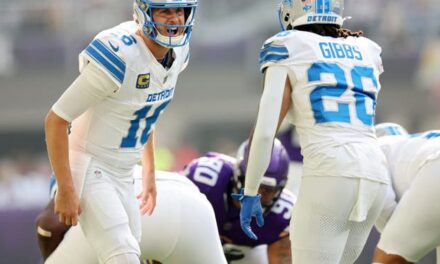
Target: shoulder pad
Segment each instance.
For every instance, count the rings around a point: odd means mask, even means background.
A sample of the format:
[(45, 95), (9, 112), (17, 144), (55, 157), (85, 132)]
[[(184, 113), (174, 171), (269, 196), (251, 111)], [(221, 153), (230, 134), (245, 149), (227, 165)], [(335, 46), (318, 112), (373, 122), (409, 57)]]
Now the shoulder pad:
[(124, 35), (120, 36), (120, 32), (115, 32), (111, 30), (100, 32), (94, 39), (84, 50), (80, 55), (80, 71), (84, 65), (89, 62), (94, 63), (116, 83), (120, 87), (123, 83), (126, 70), (126, 60), (123, 47), (129, 42), (132, 43), (136, 42), (135, 37), (128, 35)]
[(211, 156), (207, 155), (196, 159), (190, 162), (185, 169), (184, 174), (187, 177), (197, 185), (201, 191), (206, 194), (208, 192), (213, 188), (219, 188), (223, 190), (223, 187), (227, 185), (233, 175), (234, 169), (232, 164), (228, 162), (224, 159), (218, 156)]
[(227, 162), (231, 163), (235, 163), (236, 161), (236, 159), (230, 156), (220, 153), (212, 151), (210, 151), (205, 154), (206, 157), (216, 157), (221, 159)]
[(289, 57), (289, 53), (288, 46), (286, 41), (295, 31), (283, 31), (265, 41), (263, 47), (261, 48), (259, 57), (260, 69), (262, 70), (269, 66), (284, 60)]
[(381, 73), (383, 72), (383, 64), (381, 56), (382, 50), (382, 48), (375, 42), (370, 39), (365, 37), (360, 37), (363, 39), (368, 43), (369, 51), (370, 49), (370, 54), (372, 54), (373, 58), (373, 62), (374, 62), (380, 74)]

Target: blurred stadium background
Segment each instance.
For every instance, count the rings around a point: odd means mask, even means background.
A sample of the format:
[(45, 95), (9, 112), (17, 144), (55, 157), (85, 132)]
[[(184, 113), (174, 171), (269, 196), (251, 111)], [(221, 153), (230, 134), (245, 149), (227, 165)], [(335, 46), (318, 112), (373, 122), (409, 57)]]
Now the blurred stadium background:
[[(109, 0), (18, 0), (14, 1), (0, 0), (0, 263), (40, 263), (34, 232), (34, 219), (37, 213), (49, 200), (48, 181), (51, 173), (45, 150), (43, 123), (45, 115), (53, 103), (78, 75), (77, 55), (99, 31), (132, 18), (131, 1)], [(191, 58), (189, 67), (179, 80), (173, 103), (169, 107), (157, 125), (157, 141), (160, 169), (181, 169), (185, 163), (200, 153), (211, 150), (233, 154), (239, 143), (247, 137), (255, 119), (261, 88), (261, 76), (258, 69), (258, 52), (264, 40), (277, 32), (279, 28), (276, 12), (277, 0), (199, 0), (197, 20), (191, 44)], [(391, 121), (400, 123), (413, 132), (440, 127), (440, 3), (436, 0), (408, 0), (394, 1), (372, 0), (346, 0), (345, 15), (354, 17), (346, 22), (346, 26), (354, 30), (359, 29), (382, 46), (385, 71), (382, 78), (382, 90), (378, 104), (377, 121)], [(359, 263), (368, 263), (374, 238)], [(429, 256), (419, 263), (436, 263)]]

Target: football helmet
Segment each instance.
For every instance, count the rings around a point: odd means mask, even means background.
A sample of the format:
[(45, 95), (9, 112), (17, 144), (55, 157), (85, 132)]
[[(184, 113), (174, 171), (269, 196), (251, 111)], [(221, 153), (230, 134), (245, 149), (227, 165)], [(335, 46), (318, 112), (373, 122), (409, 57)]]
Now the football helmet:
[(279, 19), (282, 30), (290, 30), (297, 26), (309, 24), (334, 24), (342, 26), (344, 20), (342, 16), (344, 7), (344, 0), (282, 0), (278, 12)]
[(379, 137), (391, 135), (408, 135), (408, 134), (407, 130), (400, 125), (395, 123), (380, 123), (375, 126), (376, 134), (377, 137)]
[[(286, 185), (290, 159), (286, 150), (282, 144), (278, 139), (274, 139), (270, 162), (268, 167), (263, 177), (261, 185), (263, 187), (267, 187), (275, 191), (275, 195), (270, 204), (264, 207), (270, 207), (278, 198), (282, 190)], [(238, 171), (236, 179), (237, 185), (237, 191), (244, 187), (245, 176), (247, 165), (247, 158), (249, 150), (249, 143), (247, 139), (240, 146), (237, 152)]]
[[(195, 14), (198, 3), (197, 0), (135, 0), (133, 7), (134, 11), (133, 18), (145, 35), (159, 44), (169, 48), (182, 46), (188, 43), (192, 33), (192, 28), (195, 21)], [(176, 25), (166, 24), (155, 22), (153, 18), (153, 9), (165, 9), (168, 8), (170, 9), (175, 8), (184, 8), (185, 23)], [(178, 36), (165, 36), (159, 33), (156, 26), (161, 26), (166, 28), (168, 32), (181, 28), (184, 28), (183, 33)]]

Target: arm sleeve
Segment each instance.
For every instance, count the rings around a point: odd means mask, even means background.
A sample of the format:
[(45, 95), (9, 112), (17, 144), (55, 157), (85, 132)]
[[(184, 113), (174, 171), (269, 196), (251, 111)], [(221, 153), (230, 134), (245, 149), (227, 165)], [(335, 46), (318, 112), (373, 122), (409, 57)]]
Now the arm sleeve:
[(66, 121), (71, 122), (89, 108), (110, 95), (118, 91), (118, 87), (103, 71), (93, 64), (89, 64), (84, 67), (81, 73), (76, 79), (52, 107), (52, 111)]
[(257, 120), (251, 143), (245, 181), (245, 189), (244, 193), (247, 195), (256, 195), (263, 176), (268, 166), (270, 161), (273, 142), (276, 132), (280, 113), (287, 74), (287, 69), (282, 66), (272, 66), (266, 70), (264, 89), (260, 102)]

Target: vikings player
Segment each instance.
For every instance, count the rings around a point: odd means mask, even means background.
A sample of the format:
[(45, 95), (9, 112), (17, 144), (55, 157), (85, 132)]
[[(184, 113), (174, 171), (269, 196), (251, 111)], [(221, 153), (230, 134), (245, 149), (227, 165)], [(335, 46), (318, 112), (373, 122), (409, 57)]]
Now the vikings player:
[(298, 135), (295, 130), (294, 126), (289, 124), (283, 123), (280, 128), (277, 137), (285, 148), (290, 158), (289, 171), (288, 178), (285, 189), (286, 188), (291, 191), (297, 197), (299, 190), (302, 176), (303, 158), (299, 144)]
[(298, 133), (303, 156), (303, 176), (290, 227), (293, 263), (314, 264), (354, 263), (360, 254), (370, 231), (381, 210), (389, 181), (385, 158), (378, 144), (374, 131), (374, 120), (377, 97), (380, 89), (379, 76), (382, 72), (381, 48), (374, 42), (358, 33), (342, 28), (344, 0), (282, 0), (279, 10), (279, 18), (283, 31), (265, 41), (260, 54), (260, 66), (264, 76), (264, 87), (260, 103), (255, 129), (252, 136), (244, 193), (236, 195), (242, 204), (241, 211), (242, 229), (251, 238), (258, 239), (250, 225), (252, 216), (256, 216), (258, 224), (262, 226), (258, 189), (270, 159), (270, 152), (279, 124), (286, 118), (295, 126)]
[[(189, 50), (188, 42), (191, 36), (197, 0), (134, 0), (134, 21), (129, 21), (100, 32), (80, 54), (80, 74), (77, 78), (52, 107), (46, 117), (45, 126), (47, 149), (49, 158), (58, 183), (58, 190), (55, 197), (55, 211), (59, 217), (59, 221), (67, 225), (76, 225), (80, 221), (82, 230), (88, 241), (96, 251), (100, 263), (116, 264), (139, 263), (139, 241), (141, 234), (140, 214), (152, 214), (155, 206), (156, 198), (154, 159), (154, 126), (159, 116), (170, 102), (173, 96), (178, 76), (185, 68), (188, 62)], [(143, 169), (143, 191), (139, 197), (141, 204), (140, 211), (134, 194), (132, 181), (133, 167), (142, 159)], [(68, 136), (68, 128), (71, 122), (71, 132)]]
[(186, 167), (184, 174), (199, 187), (200, 191), (204, 193), (214, 208), (218, 228), (227, 258), (235, 264), (254, 263), (281, 263), (290, 262), (290, 244), (288, 236), (288, 227), (295, 198), (291, 192), (284, 188), (287, 178), (289, 163), (289, 156), (279, 140), (275, 140), (274, 147), (272, 151), (270, 164), (264, 175), (262, 184), (259, 190), (262, 194), (263, 216), (266, 225), (256, 231), (260, 240), (253, 240), (240, 231), (240, 222), (239, 218), (240, 204), (231, 198), (231, 193), (236, 192), (242, 188), (245, 179), (246, 163), (245, 154), (248, 148), (248, 141), (244, 142), (240, 147), (237, 154), (237, 158), (214, 152), (208, 152), (205, 156), (195, 159)]
[(415, 263), (429, 252), (440, 245), (440, 199), (440, 131), (430, 131), (409, 135), (404, 128), (397, 124), (391, 123), (383, 123), (376, 126), (376, 131), (381, 147), (387, 158), (392, 184), (383, 210), (375, 226), (381, 231), (381, 237), (376, 250), (374, 258), (374, 263), (392, 264), (390, 263), (402, 264)]

